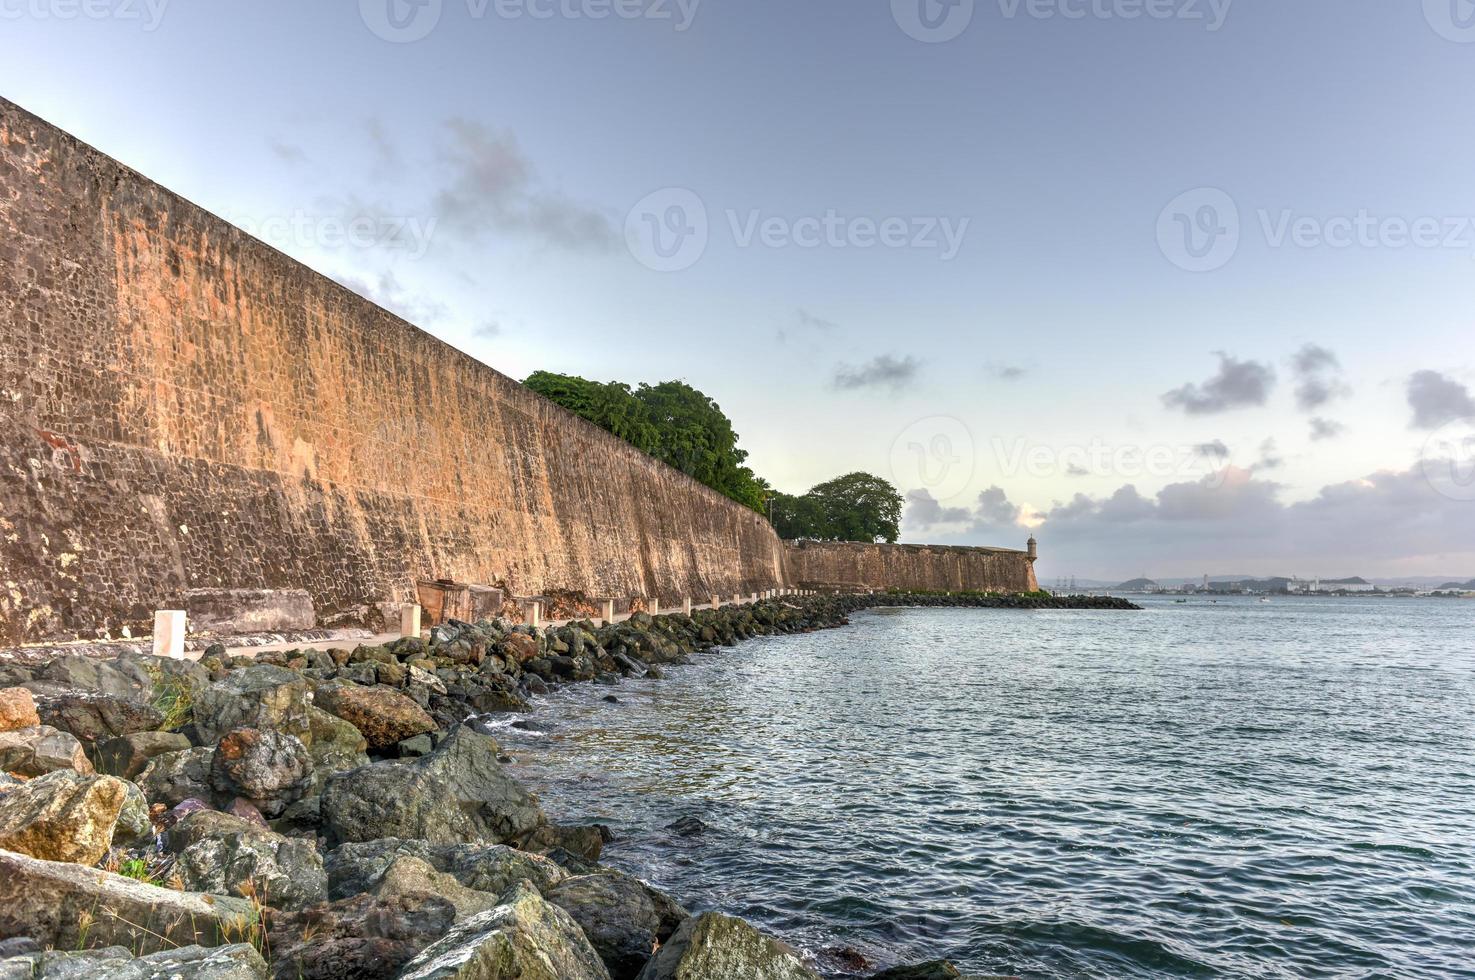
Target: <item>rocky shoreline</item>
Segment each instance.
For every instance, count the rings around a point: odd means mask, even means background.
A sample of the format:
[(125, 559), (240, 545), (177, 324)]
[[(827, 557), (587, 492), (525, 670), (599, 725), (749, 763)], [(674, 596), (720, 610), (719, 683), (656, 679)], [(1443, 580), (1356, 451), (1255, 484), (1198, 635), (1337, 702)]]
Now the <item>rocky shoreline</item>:
[[(232, 658), (212, 647), (199, 662), (164, 660), (129, 650), (105, 660), (68, 652), (41, 664), (0, 664), (0, 979), (81, 977), (320, 978), (527, 978), (533, 980), (817, 980), (821, 976), (792, 949), (741, 920), (715, 913), (692, 915), (674, 898), (599, 862), (607, 828), (558, 825), (502, 766), (506, 758), (475, 717), (528, 709), (530, 697), (571, 682), (654, 681), (699, 653), (755, 636), (843, 626), (854, 611), (875, 606), (975, 606), (1018, 609), (1136, 608), (1124, 600), (1086, 597), (871, 594), (792, 597), (600, 626), (587, 621), (539, 630), (502, 621), (451, 624), (383, 646), (279, 652)], [(863, 963), (835, 976), (919, 980), (960, 976), (940, 961), (874, 973)]]

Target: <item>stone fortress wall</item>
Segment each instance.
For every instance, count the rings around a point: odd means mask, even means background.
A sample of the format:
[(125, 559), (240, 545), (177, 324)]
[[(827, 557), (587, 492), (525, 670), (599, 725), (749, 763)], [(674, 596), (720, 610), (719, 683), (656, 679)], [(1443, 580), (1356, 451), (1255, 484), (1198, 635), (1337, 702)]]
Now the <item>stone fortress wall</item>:
[[(843, 550), (785, 547), (762, 517), (633, 448), (0, 98), (0, 642), (146, 633), (157, 608), (184, 608), (186, 593), (200, 589), (306, 590), (319, 618), (413, 597), (417, 579), (446, 578), (505, 586), (510, 593), (656, 598), (668, 609), (686, 597), (747, 594), (819, 577), (863, 580), (940, 587), (986, 569), (987, 583), (1023, 583), (1021, 569), (1003, 556), (970, 563), (945, 552), (858, 551), (842, 562)], [(925, 572), (929, 553), (945, 563)]]
[(786, 563), (791, 587), (884, 590), (891, 588), (938, 592), (957, 591), (1031, 592), (1038, 590), (1032, 552), (993, 548), (906, 544), (874, 544), (839, 542), (791, 541), (785, 543)]

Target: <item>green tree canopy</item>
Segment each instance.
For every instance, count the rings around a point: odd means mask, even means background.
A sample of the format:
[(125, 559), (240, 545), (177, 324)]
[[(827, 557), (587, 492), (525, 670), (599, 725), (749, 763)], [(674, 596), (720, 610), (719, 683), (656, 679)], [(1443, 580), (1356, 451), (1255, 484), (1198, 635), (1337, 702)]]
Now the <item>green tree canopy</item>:
[(671, 381), (634, 388), (619, 382), (604, 383), (539, 370), (523, 381), (526, 386), (729, 497), (762, 513), (770, 488), (745, 465), (747, 453), (737, 447), (738, 437), (731, 423), (714, 400), (684, 382)]
[(773, 504), (773, 523), (780, 536), (787, 539), (804, 538), (827, 540), (894, 543), (898, 537), (903, 498), (894, 486), (882, 478), (862, 472), (854, 472), (819, 484), (800, 497), (776, 493)]

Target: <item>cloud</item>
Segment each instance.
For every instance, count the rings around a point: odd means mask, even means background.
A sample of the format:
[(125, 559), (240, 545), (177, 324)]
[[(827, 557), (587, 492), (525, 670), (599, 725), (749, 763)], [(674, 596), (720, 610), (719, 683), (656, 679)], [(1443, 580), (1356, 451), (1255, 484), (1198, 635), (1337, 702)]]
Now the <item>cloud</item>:
[(435, 210), (442, 223), (468, 240), (478, 240), (490, 231), (529, 236), (547, 244), (576, 251), (609, 251), (618, 243), (612, 223), (604, 213), (571, 200), (560, 193), (541, 189), (534, 167), (510, 132), (497, 132), (477, 122), (459, 117), (448, 122), (450, 141), (442, 156), (450, 171), (450, 181), (435, 195)]
[(492, 339), (501, 336), (503, 332), (503, 328), (501, 323), (495, 320), (488, 320), (472, 329), (472, 335), (479, 339)]
[(1261, 442), (1259, 449), (1260, 458), (1253, 468), (1258, 469), (1275, 469), (1283, 466), (1284, 460), (1279, 453), (1275, 438), (1268, 438)]
[(1066, 467), (1066, 475), (1074, 477), (1087, 477), (1091, 475), (1091, 471), (1083, 465), (1073, 462), (1069, 462)]
[(984, 366), (985, 372), (996, 380), (1009, 382), (1021, 380), (1029, 373), (1027, 368), (1015, 365), (989, 363)]
[[(1070, 574), (1119, 579), (1146, 569), (1153, 576), (1189, 577), (1204, 573), (1320, 576), (1403, 574), (1451, 575), (1462, 580), (1475, 573), (1475, 506), (1435, 490), (1418, 465), (1402, 471), (1380, 471), (1358, 479), (1327, 485), (1307, 500), (1285, 502), (1286, 488), (1251, 469), (1230, 466), (1203, 479), (1170, 484), (1149, 497), (1129, 483), (1104, 498), (1079, 494), (1047, 509), (1033, 532), (1041, 543), (1042, 577)], [(996, 527), (928, 536), (937, 542), (1011, 546), (1013, 529)]]
[(1198, 444), (1195, 448), (1195, 452), (1201, 457), (1209, 459), (1224, 459), (1229, 457), (1230, 451), (1226, 444), (1221, 440), (1216, 439), (1210, 442)]
[(1292, 366), (1297, 379), (1295, 393), (1298, 406), (1304, 411), (1311, 411), (1337, 398), (1350, 393), (1350, 389), (1339, 380), (1340, 364), (1334, 352), (1318, 345), (1307, 343), (1292, 358)]
[(391, 176), (402, 172), (403, 168), (401, 156), (397, 147), (385, 128), (381, 120), (374, 116), (365, 123), (365, 130), (373, 151), (373, 168), (375, 176), (380, 177)]
[(1021, 508), (1011, 503), (1008, 499), (1003, 489), (997, 486), (992, 486), (979, 494), (974, 517), (974, 524), (992, 527), (1016, 525), (1021, 515)]
[(275, 155), (287, 163), (294, 165), (300, 165), (308, 162), (308, 157), (304, 150), (299, 146), (274, 139), (270, 143), (270, 148)]
[(846, 390), (881, 387), (899, 390), (915, 381), (920, 371), (921, 363), (909, 355), (900, 359), (888, 354), (879, 356), (859, 367), (840, 365), (836, 370), (833, 383), (836, 388)]
[(1319, 417), (1312, 417), (1310, 421), (1310, 437), (1312, 441), (1322, 441), (1336, 438), (1345, 431), (1346, 426), (1339, 422)]
[(400, 283), (392, 272), (384, 271), (373, 284), (354, 276), (334, 276), (335, 281), (354, 292), (407, 321), (423, 327), (444, 320), (450, 313), (449, 307), (442, 303), (413, 294)]
[(1190, 415), (1216, 414), (1233, 409), (1264, 404), (1275, 381), (1274, 371), (1269, 365), (1249, 360), (1241, 361), (1223, 352), (1215, 352), (1220, 362), (1219, 372), (1201, 384), (1186, 384), (1161, 396), (1163, 401), (1168, 408), (1180, 408)]
[(970, 520), (971, 512), (966, 508), (945, 508), (925, 489), (910, 490), (906, 495), (906, 507), (903, 517), (903, 524), (909, 528), (923, 530), (943, 524), (960, 524)]
[(1475, 417), (1475, 400), (1464, 385), (1438, 372), (1431, 370), (1421, 370), (1411, 375), (1407, 382), (1406, 392), (1408, 403), (1413, 411), (1412, 428), (1433, 429), (1459, 418)]
[[(830, 334), (838, 329), (839, 325), (833, 321), (817, 316), (802, 308), (796, 312), (797, 325), (793, 328), (796, 333)], [(775, 334), (779, 342), (784, 342), (788, 339), (789, 331), (781, 327)]]

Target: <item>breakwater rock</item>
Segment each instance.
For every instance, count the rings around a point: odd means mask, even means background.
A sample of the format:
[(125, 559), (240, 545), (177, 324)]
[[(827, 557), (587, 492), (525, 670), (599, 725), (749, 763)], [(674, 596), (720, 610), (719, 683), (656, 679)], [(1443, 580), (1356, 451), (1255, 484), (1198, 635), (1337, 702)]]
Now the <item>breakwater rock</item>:
[[(599, 862), (607, 828), (560, 825), (503, 769), (501, 749), (478, 721), (489, 713), (526, 710), (533, 696), (565, 683), (650, 683), (708, 651), (760, 635), (803, 632), (844, 625), (851, 614), (874, 605), (975, 606), (1016, 609), (1133, 608), (1120, 600), (1025, 596), (872, 594), (792, 597), (666, 616), (637, 614), (621, 624), (573, 623), (542, 629), (500, 621), (446, 624), (421, 637), (353, 649), (301, 650), (232, 657), (213, 647), (198, 665), (129, 653), (105, 660), (68, 654), (42, 665), (4, 667), (0, 735), (7, 771), (0, 775), (0, 977), (104, 975), (256, 978), (407, 977), (733, 980), (733, 976), (817, 980), (822, 975), (795, 951), (746, 923), (710, 912), (694, 916), (675, 898)], [(875, 968), (857, 961), (835, 976), (868, 977)], [(945, 964), (929, 964), (919, 976), (958, 976)]]

